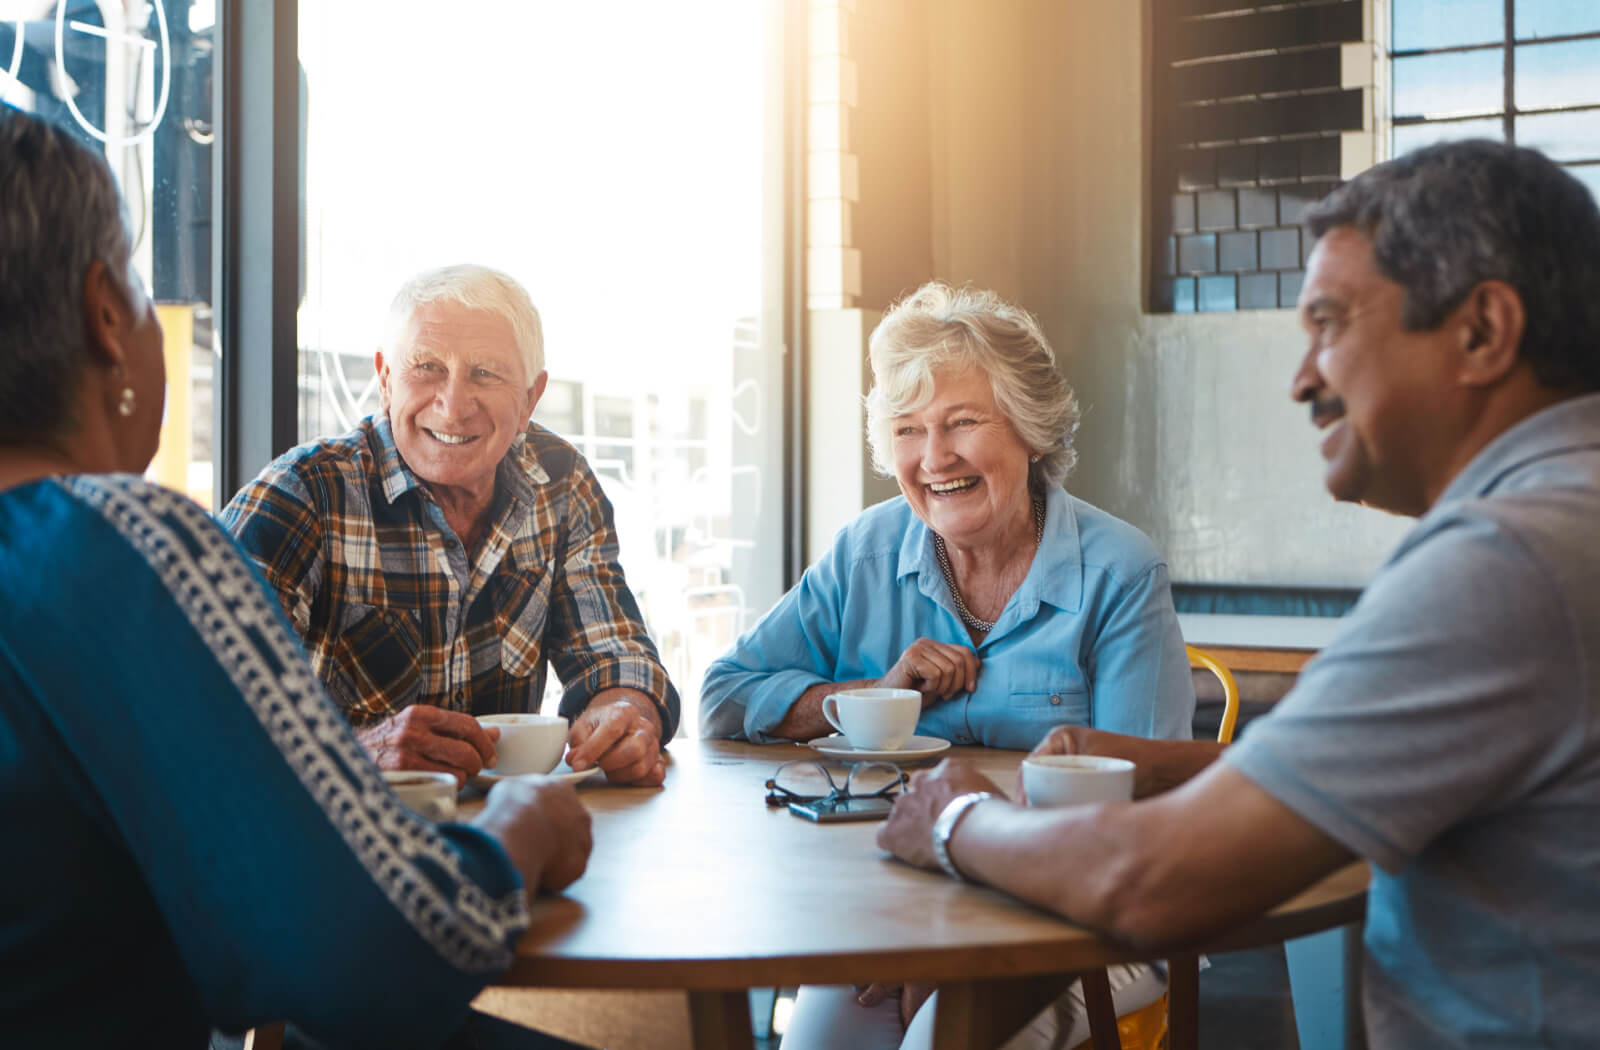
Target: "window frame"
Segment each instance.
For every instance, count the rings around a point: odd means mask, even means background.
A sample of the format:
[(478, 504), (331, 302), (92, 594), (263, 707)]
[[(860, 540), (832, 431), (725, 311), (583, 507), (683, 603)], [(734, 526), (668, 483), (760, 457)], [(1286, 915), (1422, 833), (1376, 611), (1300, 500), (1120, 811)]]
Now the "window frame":
[[(298, 309), (303, 258), (304, 166), (301, 79), (298, 62), (299, 0), (218, 0), (217, 25), (220, 74), (215, 79), (213, 104), (217, 119), (217, 152), (213, 169), (213, 280), (218, 356), (212, 426), (215, 437), (214, 500), (219, 506), (298, 440)], [(769, 147), (776, 161), (765, 180), (763, 222), (772, 257), (763, 291), (762, 310), (780, 326), (783, 368), (781, 455), (786, 476), (783, 488), (782, 584), (791, 587), (805, 568), (804, 416), (805, 274), (803, 251), (805, 135), (808, 7), (805, 0), (772, 0), (768, 101)]]
[[(1395, 12), (1399, 5), (1426, 0), (1375, 0), (1376, 22), (1381, 28), (1384, 83), (1388, 89), (1382, 108), (1384, 125), (1383, 152), (1386, 157), (1395, 157), (1394, 134), (1400, 128), (1446, 125), (1499, 118), (1505, 142), (1516, 145), (1517, 119), (1555, 114), (1583, 112), (1600, 113), (1600, 89), (1596, 90), (1594, 102), (1520, 109), (1516, 102), (1516, 55), (1519, 47), (1551, 45), (1589, 40), (1600, 41), (1600, 26), (1589, 32), (1520, 39), (1516, 35), (1516, 0), (1503, 0), (1503, 36), (1497, 41), (1441, 47), (1394, 49), (1393, 22)], [(1503, 51), (1499, 109), (1433, 118), (1422, 115), (1397, 115), (1394, 110), (1393, 73), (1395, 60), (1434, 55), (1485, 52), (1498, 49)], [(1600, 142), (1596, 142), (1593, 154), (1577, 160), (1559, 161), (1565, 167), (1600, 167)]]

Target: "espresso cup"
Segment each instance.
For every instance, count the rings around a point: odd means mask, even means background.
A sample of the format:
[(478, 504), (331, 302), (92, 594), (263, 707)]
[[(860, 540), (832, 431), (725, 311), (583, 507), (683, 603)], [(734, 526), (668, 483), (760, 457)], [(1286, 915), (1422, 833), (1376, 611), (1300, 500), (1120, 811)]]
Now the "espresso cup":
[(403, 804), (423, 818), (436, 822), (453, 819), (456, 813), (457, 781), (455, 775), (444, 772), (413, 771), (383, 771), (384, 780)]
[(481, 715), (477, 720), (481, 726), (499, 728), (499, 739), (495, 742), (496, 758), (493, 768), (484, 771), (494, 775), (521, 775), (533, 773), (548, 773), (558, 765), (564, 753), (568, 732), (567, 720), (560, 715), (522, 714)]
[(844, 735), (851, 747), (858, 750), (898, 750), (904, 747), (912, 737), (921, 713), (921, 695), (917, 690), (888, 688), (864, 688), (841, 691), (825, 697), (822, 704), (823, 717)]
[(1135, 765), (1129, 761), (1113, 757), (1051, 754), (1027, 757), (1022, 764), (1023, 787), (1028, 805), (1035, 807), (1054, 807), (1113, 801), (1129, 801), (1133, 796)]

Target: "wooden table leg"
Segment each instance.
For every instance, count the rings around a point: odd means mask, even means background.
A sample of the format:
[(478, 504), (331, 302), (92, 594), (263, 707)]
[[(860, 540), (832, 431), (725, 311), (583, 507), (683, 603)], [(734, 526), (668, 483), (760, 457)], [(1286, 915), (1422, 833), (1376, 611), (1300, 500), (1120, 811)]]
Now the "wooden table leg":
[(1169, 1050), (1198, 1050), (1198, 955), (1191, 953), (1170, 955), (1168, 963), (1169, 1025)]
[(1091, 1037), (1097, 1050), (1102, 1047), (1120, 1048), (1116, 1014), (1107, 972), (1102, 968), (1086, 972), (1081, 976), (1087, 1017)]
[(732, 991), (690, 991), (688, 997), (692, 1043), (696, 1050), (753, 1050), (753, 1036), (748, 994), (745, 990)]
[(976, 1050), (999, 1047), (1065, 991), (1076, 975), (1062, 974), (939, 984), (932, 1050)]

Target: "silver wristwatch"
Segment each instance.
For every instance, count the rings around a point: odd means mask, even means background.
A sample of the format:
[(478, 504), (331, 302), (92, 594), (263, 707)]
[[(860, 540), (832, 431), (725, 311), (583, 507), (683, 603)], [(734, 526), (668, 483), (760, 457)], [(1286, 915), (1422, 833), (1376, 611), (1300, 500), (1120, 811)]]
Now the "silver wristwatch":
[(978, 791), (957, 796), (948, 803), (932, 826), (932, 849), (941, 868), (950, 876), (959, 880), (972, 881), (956, 867), (949, 853), (949, 842), (961, 820), (974, 805), (996, 797), (990, 792)]

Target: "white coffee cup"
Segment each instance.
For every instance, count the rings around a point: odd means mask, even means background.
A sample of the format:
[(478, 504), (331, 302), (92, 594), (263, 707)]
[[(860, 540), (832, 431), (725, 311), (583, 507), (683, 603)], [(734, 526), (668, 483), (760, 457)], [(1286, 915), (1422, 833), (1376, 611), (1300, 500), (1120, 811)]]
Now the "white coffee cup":
[(499, 739), (495, 742), (496, 758), (493, 768), (484, 771), (496, 775), (520, 775), (534, 773), (548, 773), (558, 765), (564, 753), (568, 732), (567, 720), (559, 715), (525, 714), (512, 713), (480, 716), (477, 720), (481, 726), (499, 728)]
[(456, 813), (458, 781), (454, 775), (445, 772), (390, 770), (382, 773), (385, 780), (401, 802), (420, 816), (431, 821), (444, 821), (453, 819)]
[(825, 697), (822, 704), (823, 717), (844, 735), (852, 748), (859, 750), (898, 750), (904, 747), (913, 735), (921, 713), (921, 695), (917, 690), (889, 688), (864, 688), (841, 691)]
[(1127, 801), (1133, 798), (1135, 766), (1132, 762), (1114, 757), (1052, 754), (1027, 757), (1022, 764), (1023, 786), (1029, 807), (1054, 807), (1112, 801)]

